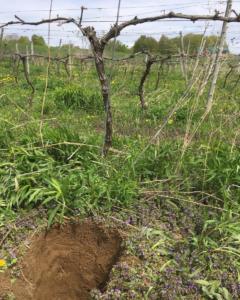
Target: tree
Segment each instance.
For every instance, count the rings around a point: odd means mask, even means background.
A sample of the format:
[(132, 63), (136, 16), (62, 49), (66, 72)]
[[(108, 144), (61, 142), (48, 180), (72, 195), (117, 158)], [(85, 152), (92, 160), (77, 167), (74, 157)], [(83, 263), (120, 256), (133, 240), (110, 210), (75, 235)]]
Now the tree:
[(34, 34), (31, 39), (34, 45), (37, 46), (46, 46), (46, 44), (44, 38), (41, 36)]
[(176, 54), (178, 49), (176, 41), (176, 39), (169, 39), (167, 36), (163, 35), (162, 35), (158, 43), (158, 47), (160, 54), (166, 55), (171, 54)]
[[(189, 54), (197, 54), (199, 50), (201, 44), (202, 38), (203, 40), (203, 35), (199, 34), (188, 34), (184, 36), (184, 41), (185, 51), (186, 53), (187, 49), (189, 50)], [(207, 40), (206, 43), (207, 45)]]
[[(204, 36), (201, 34), (188, 34), (184, 36), (185, 46), (186, 48), (189, 47), (189, 53), (192, 54), (197, 54), (199, 50), (201, 43), (202, 40)], [(211, 52), (216, 51), (216, 47), (218, 39), (218, 37), (214, 35), (210, 35), (212, 36), (207, 36), (206, 39), (205, 50), (209, 52)]]
[(141, 35), (135, 43), (133, 47), (133, 52), (136, 53), (142, 51), (148, 51), (152, 53), (154, 53), (158, 51), (158, 42), (152, 37), (148, 37), (144, 35)]
[[(159, 41), (158, 45), (159, 49), (159, 53), (164, 55), (173, 54), (177, 54), (178, 52), (178, 48), (180, 48), (180, 45), (181, 41), (179, 36), (172, 38), (168, 38), (167, 36), (163, 35), (162, 35)], [(190, 33), (192, 34), (188, 34), (183, 37), (184, 41), (185, 53), (188, 49), (190, 55), (195, 55), (198, 53), (201, 43), (203, 36), (202, 34), (194, 34)], [(206, 41), (205, 48), (206, 51), (212, 53), (213, 51), (217, 51), (215, 46), (217, 45), (218, 37), (214, 35), (211, 35), (206, 37)], [(224, 48), (224, 53), (228, 53), (229, 51), (227, 43), (225, 43)]]
[(21, 44), (26, 44), (26, 45), (30, 43), (30, 41), (28, 37), (26, 36), (22, 36), (18, 39), (18, 43)]
[(129, 50), (128, 46), (123, 43), (122, 42), (117, 40), (117, 41), (112, 40), (106, 45), (105, 49), (108, 53), (112, 51), (113, 47), (114, 48), (116, 52), (127, 53), (129, 52)]

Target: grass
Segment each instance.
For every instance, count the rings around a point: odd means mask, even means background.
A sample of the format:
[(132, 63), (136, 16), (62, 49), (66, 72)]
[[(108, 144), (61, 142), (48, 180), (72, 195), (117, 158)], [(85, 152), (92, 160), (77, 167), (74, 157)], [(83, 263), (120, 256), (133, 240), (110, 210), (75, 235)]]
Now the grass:
[(133, 234), (126, 244), (126, 254), (137, 257), (138, 263), (130, 268), (120, 264), (114, 269), (108, 289), (104, 292), (95, 291), (94, 298), (103, 299), (126, 299), (206, 299), (237, 299), (240, 292), (239, 278), (240, 190), (239, 108), (240, 90), (239, 86), (232, 90), (232, 80), (223, 89), (224, 69), (219, 79), (213, 111), (198, 129), (191, 143), (185, 148), (187, 123), (190, 134), (198, 124), (204, 111), (207, 91), (197, 99), (198, 83), (192, 89), (176, 111), (166, 122), (160, 135), (152, 141), (151, 137), (161, 128), (167, 115), (180, 100), (186, 89), (184, 80), (178, 68), (170, 72), (164, 71), (161, 78), (159, 88), (155, 89), (157, 66), (154, 66), (145, 88), (148, 110), (141, 111), (137, 94), (138, 84), (144, 66), (137, 65), (132, 76), (132, 65), (122, 66), (115, 65), (112, 74), (111, 90), (114, 126), (113, 150), (106, 159), (101, 156), (101, 149), (104, 132), (104, 118), (96, 73), (91, 63), (80, 71), (74, 67), (71, 83), (62, 69), (60, 75), (51, 67), (44, 117), (43, 138), (46, 147), (42, 147), (39, 131), (42, 96), (45, 82), (44, 67), (31, 66), (31, 77), (36, 90), (32, 110), (28, 106), (28, 96), (31, 92), (20, 71), (18, 85), (14, 81), (9, 64), (1, 63), (0, 128), (0, 228), (4, 228), (9, 221), (14, 221), (22, 210), (29, 212), (40, 207), (46, 211), (49, 226), (55, 221), (63, 220), (64, 216), (113, 215), (124, 221), (129, 219), (142, 233), (138, 235)]

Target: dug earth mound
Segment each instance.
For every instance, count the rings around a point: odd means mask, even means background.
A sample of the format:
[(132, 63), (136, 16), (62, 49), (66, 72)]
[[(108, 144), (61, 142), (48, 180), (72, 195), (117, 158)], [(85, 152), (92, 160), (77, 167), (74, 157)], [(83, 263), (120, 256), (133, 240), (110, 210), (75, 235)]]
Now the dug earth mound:
[[(15, 300), (44, 300), (48, 299), (55, 300), (86, 300), (90, 298), (90, 291), (95, 288), (103, 289), (105, 285), (112, 267), (119, 258), (121, 250), (121, 238), (117, 230), (110, 228), (105, 228), (103, 225), (88, 221), (81, 223), (67, 224), (63, 226), (56, 226), (46, 233), (43, 232), (33, 238), (31, 242), (28, 250), (23, 257), (20, 268), (20, 277), (15, 281), (6, 278), (4, 274), (0, 274), (0, 281), (3, 285), (1, 292), (4, 292), (6, 297), (13, 295)], [(10, 299), (5, 297), (0, 295), (0, 299)]]

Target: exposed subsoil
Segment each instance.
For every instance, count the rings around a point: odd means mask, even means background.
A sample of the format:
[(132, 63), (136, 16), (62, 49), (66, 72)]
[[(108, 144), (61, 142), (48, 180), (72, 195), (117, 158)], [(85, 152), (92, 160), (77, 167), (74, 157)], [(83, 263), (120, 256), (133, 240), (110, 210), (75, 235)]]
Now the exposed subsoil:
[(90, 221), (76, 224), (67, 224), (63, 226), (56, 226), (46, 233), (44, 232), (33, 238), (27, 251), (20, 264), (20, 277), (13, 283), (4, 275), (0, 275), (0, 287), (1, 285), (0, 300), (3, 291), (8, 295), (11, 291), (18, 300), (76, 300), (74, 299), (83, 300), (89, 299), (89, 293), (94, 288), (103, 288), (107, 281), (112, 267), (116, 262), (120, 255), (121, 249), (121, 238), (117, 230), (108, 228)]

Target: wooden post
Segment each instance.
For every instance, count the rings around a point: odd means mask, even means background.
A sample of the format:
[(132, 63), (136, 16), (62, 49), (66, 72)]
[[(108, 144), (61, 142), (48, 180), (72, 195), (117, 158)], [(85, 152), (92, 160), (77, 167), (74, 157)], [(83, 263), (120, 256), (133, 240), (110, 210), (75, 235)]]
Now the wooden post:
[[(213, 72), (213, 76), (211, 84), (208, 95), (206, 110), (206, 114), (208, 114), (211, 110), (213, 103), (213, 99), (217, 82), (218, 76), (220, 69), (220, 61), (223, 51), (224, 45), (226, 41), (226, 36), (228, 24), (226, 21), (224, 21), (222, 27), (222, 29), (219, 44), (215, 61), (214, 66)], [(228, 0), (225, 13), (225, 17), (227, 18), (230, 16), (232, 7), (232, 0)]]
[(70, 44), (69, 43), (68, 52), (68, 60), (69, 74), (69, 78), (71, 81), (72, 77), (72, 64), (71, 49), (72, 45)]
[(60, 60), (59, 62), (61, 47), (62, 43), (62, 39), (59, 40), (59, 45), (57, 53), (57, 59), (58, 57), (57, 64), (57, 74), (60, 75)]
[(29, 54), (28, 45), (26, 45), (26, 64), (28, 76), (30, 73), (29, 58)]
[(163, 73), (163, 63), (165, 62), (161, 61), (161, 63), (159, 63), (157, 74), (157, 77), (155, 87), (156, 91), (158, 89), (160, 81), (160, 75), (162, 71)]
[(188, 83), (188, 77), (186, 63), (186, 55), (184, 47), (184, 41), (183, 36), (181, 31), (180, 34), (180, 47), (181, 51), (179, 52), (181, 52), (182, 68), (183, 74), (185, 78), (186, 84)]
[(28, 68), (29, 68), (28, 62), (28, 58), (29, 58), (27, 55), (23, 56), (20, 55), (20, 58), (22, 62), (23, 66), (23, 67), (25, 78), (27, 82), (31, 89), (31, 95), (29, 97), (29, 106), (31, 109), (33, 102), (33, 98), (35, 93), (35, 89), (31, 81), (29, 76), (29, 72)]
[(19, 50), (18, 43), (15, 44), (16, 54), (19, 54)]
[(15, 79), (15, 83), (18, 84), (18, 79), (19, 69), (20, 59), (18, 55), (17, 54), (12, 57), (14, 57), (13, 64), (13, 75)]
[(190, 46), (191, 44), (189, 39), (187, 51), (185, 58), (186, 66), (187, 74), (188, 76), (191, 69), (192, 65), (191, 67), (191, 61), (189, 61), (190, 53)]
[(135, 67), (136, 65), (134, 60), (133, 64), (130, 77), (131, 77), (130, 80), (133, 81), (134, 73), (135, 71)]
[(31, 42), (31, 54), (32, 58), (31, 56), (31, 61), (34, 62), (35, 61), (34, 56), (34, 45), (32, 40)]
[(3, 42), (4, 32), (4, 28), (1, 29), (0, 40), (0, 60), (2, 58), (3, 52)]

